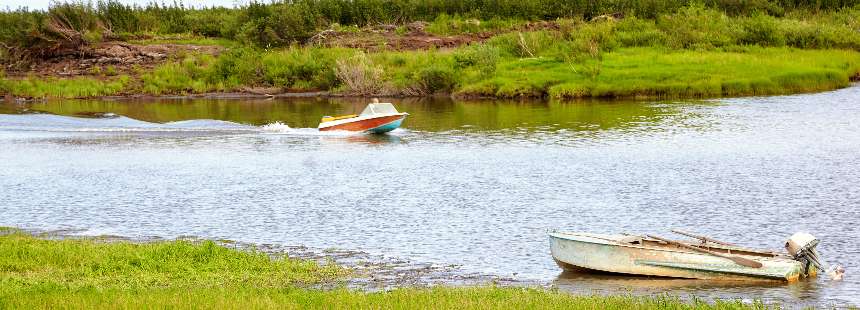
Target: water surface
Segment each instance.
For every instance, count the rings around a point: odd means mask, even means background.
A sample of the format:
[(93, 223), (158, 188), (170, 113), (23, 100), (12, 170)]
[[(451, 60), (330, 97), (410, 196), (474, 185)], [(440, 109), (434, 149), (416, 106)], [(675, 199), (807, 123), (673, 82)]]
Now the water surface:
[[(860, 254), (857, 243), (860, 196), (860, 86), (832, 92), (791, 96), (676, 102), (554, 102), (415, 100), (393, 100), (397, 107), (411, 114), (402, 128), (382, 137), (315, 131), (320, 116), (359, 112), (364, 104), (356, 100), (303, 99), (299, 100), (56, 101), (0, 106), (0, 225), (39, 229), (83, 229), (86, 234), (175, 237), (185, 235), (264, 243), (361, 250), (425, 262), (460, 265), (465, 270), (553, 282), (566, 291), (609, 293), (631, 290), (642, 293), (664, 292), (713, 298), (756, 298), (793, 304), (860, 304), (860, 282), (856, 276)], [(674, 227), (752, 246), (779, 249), (791, 233), (808, 230), (823, 240), (819, 248), (826, 261), (843, 263), (849, 271), (844, 282), (831, 282), (821, 279), (789, 285), (746, 285), (680, 280), (645, 281), (641, 279), (562, 274), (549, 256), (546, 230), (556, 228), (604, 233), (618, 232), (667, 234)]]

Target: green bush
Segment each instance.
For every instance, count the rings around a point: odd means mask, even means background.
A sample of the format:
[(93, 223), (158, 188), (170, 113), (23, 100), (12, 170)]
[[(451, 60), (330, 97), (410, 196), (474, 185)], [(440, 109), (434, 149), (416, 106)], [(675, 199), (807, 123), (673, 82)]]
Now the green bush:
[(779, 22), (776, 18), (761, 14), (757, 14), (750, 17), (742, 19), (741, 23), (744, 30), (739, 43), (746, 44), (756, 44), (764, 46), (784, 46), (786, 43), (785, 35), (780, 27)]
[(457, 74), (452, 67), (441, 64), (437, 64), (427, 67), (426, 67), (415, 73), (414, 77), (415, 85), (420, 88), (424, 94), (447, 93), (451, 93), (457, 84)]
[(497, 63), (500, 58), (500, 53), (498, 48), (485, 44), (473, 44), (456, 52), (453, 57), (458, 67), (473, 67), (477, 68), (481, 75), (485, 77), (489, 77), (495, 72)]
[(730, 18), (720, 11), (709, 9), (702, 6), (693, 5), (680, 10), (674, 14), (662, 16), (658, 19), (657, 25), (667, 36), (669, 46), (680, 48), (687, 48), (699, 46), (712, 47), (719, 47), (734, 44), (742, 34), (742, 30), (737, 27)]
[(653, 20), (632, 17), (626, 18), (618, 22), (615, 28), (614, 36), (615, 40), (620, 46), (631, 47), (665, 46), (669, 39), (667, 35), (657, 27), (656, 22)]
[(335, 60), (339, 54), (344, 54), (339, 50), (329, 50), (317, 48), (306, 49), (297, 47), (293, 47), (283, 51), (266, 53), (262, 58), (262, 67), (265, 81), (268, 85), (305, 90), (323, 90), (337, 87), (338, 81), (335, 72)]
[(238, 20), (241, 25), (236, 34), (236, 38), (243, 42), (263, 47), (283, 46), (298, 42), (303, 42), (312, 36), (317, 26), (314, 14), (310, 14), (308, 6), (305, 2), (298, 2), (294, 4), (278, 3), (268, 5), (255, 2), (251, 2)]
[(221, 83), (225, 85), (254, 85), (259, 84), (264, 81), (264, 73), (261, 67), (260, 51), (253, 48), (235, 48), (227, 51), (221, 54), (213, 64), (208, 78), (211, 83)]
[(544, 52), (548, 51), (560, 38), (558, 33), (550, 31), (536, 31), (532, 32), (517, 32), (498, 35), (493, 37), (485, 43), (498, 49), (501, 55), (505, 56), (524, 57), (538, 57)]

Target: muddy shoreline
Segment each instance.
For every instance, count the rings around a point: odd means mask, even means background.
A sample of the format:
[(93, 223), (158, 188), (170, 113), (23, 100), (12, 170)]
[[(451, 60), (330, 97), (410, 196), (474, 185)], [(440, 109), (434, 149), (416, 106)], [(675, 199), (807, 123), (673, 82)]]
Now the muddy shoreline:
[(317, 289), (335, 289), (343, 287), (370, 292), (382, 291), (405, 287), (460, 286), (490, 285), (501, 286), (523, 286), (548, 288), (553, 286), (550, 283), (526, 279), (518, 279), (515, 275), (503, 276), (485, 273), (466, 272), (458, 265), (446, 265), (422, 262), (415, 262), (405, 259), (370, 253), (364, 251), (332, 248), (325, 249), (309, 247), (301, 245), (285, 245), (265, 243), (260, 244), (223, 239), (211, 239), (188, 235), (170, 239), (153, 236), (132, 237), (111, 235), (85, 235), (86, 229), (40, 230), (15, 228), (15, 230), (27, 233), (35, 237), (49, 240), (84, 239), (102, 242), (130, 242), (135, 243), (166, 242), (179, 240), (197, 243), (210, 240), (223, 247), (243, 251), (260, 251), (274, 258), (287, 257), (297, 259), (314, 261), (320, 264), (335, 264), (353, 271), (345, 279), (317, 284), (310, 287)]

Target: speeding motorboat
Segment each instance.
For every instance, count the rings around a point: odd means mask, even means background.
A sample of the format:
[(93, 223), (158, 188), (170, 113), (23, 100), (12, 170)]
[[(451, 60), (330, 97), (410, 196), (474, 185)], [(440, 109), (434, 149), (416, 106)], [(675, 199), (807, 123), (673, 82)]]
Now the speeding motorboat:
[(390, 103), (380, 103), (374, 99), (374, 102), (368, 104), (362, 112), (358, 115), (330, 116), (324, 116), (321, 121), (318, 127), (319, 131), (332, 131), (337, 130), (372, 133), (386, 133), (398, 128), (409, 113), (398, 112), (394, 106)]

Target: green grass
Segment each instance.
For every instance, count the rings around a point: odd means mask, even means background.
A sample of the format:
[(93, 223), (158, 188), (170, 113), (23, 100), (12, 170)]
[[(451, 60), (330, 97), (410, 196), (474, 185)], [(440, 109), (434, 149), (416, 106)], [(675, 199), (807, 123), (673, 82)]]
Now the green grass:
[(848, 86), (850, 78), (860, 72), (860, 52), (840, 50), (802, 50), (786, 48), (745, 48), (738, 51), (714, 51), (668, 50), (657, 48), (628, 48), (602, 54), (602, 60), (591, 60), (579, 63), (572, 63), (546, 57), (527, 59), (516, 59), (503, 61), (492, 78), (467, 80), (459, 91), (460, 96), (484, 96), (507, 97), (545, 95), (557, 98), (595, 97), (707, 97), (784, 94), (825, 90)]
[(285, 258), (272, 260), (266, 253), (231, 250), (208, 241), (197, 244), (186, 241), (158, 242), (152, 243), (106, 242), (88, 239), (55, 241), (35, 238), (29, 235), (12, 231), (0, 238), (0, 273), (0, 296), (46, 292), (75, 292), (97, 290), (197, 289), (202, 288), (273, 288), (286, 287), (296, 284), (309, 284), (332, 280), (345, 274), (344, 269), (331, 265), (321, 266), (313, 262)]
[(179, 44), (211, 46), (234, 47), (238, 45), (238, 42), (229, 39), (213, 37), (207, 37), (194, 34), (173, 34), (175, 35), (161, 36), (157, 35), (151, 38), (145, 39), (136, 39), (127, 41), (130, 43), (140, 45), (165, 44)]
[(527, 49), (537, 57), (526, 57), (503, 41), (465, 47), (451, 51), (414, 51), (369, 53), (360, 62), (350, 61), (360, 52), (341, 48), (294, 48), (266, 51), (251, 49), (235, 49), (216, 58), (208, 55), (191, 55), (159, 66), (134, 78), (123, 76), (100, 79), (86, 78), (62, 79), (50, 78), (0, 79), (0, 91), (8, 91), (17, 96), (43, 98), (79, 98), (132, 93), (159, 95), (184, 94), (239, 90), (244, 87), (276, 87), (286, 91), (313, 91), (326, 90), (345, 93), (365, 93), (347, 88), (337, 71), (351, 68), (378, 72), (370, 77), (375, 95), (416, 96), (447, 94), (463, 97), (551, 97), (561, 99), (592, 97), (684, 98), (787, 94), (828, 90), (847, 86), (860, 72), (860, 53), (849, 50), (807, 50), (784, 47), (731, 46), (725, 48), (698, 50), (651, 47), (619, 48), (567, 59), (559, 55), (559, 49), (571, 48), (544, 38), (527, 39), (534, 44)]
[(7, 228), (0, 227), (0, 286), (0, 308), (64, 308), (68, 309), (165, 308), (272, 308), (303, 309), (307, 308), (342, 309), (366, 308), (379, 309), (499, 309), (503, 308), (582, 309), (763, 309), (762, 304), (744, 304), (737, 301), (724, 301), (710, 304), (699, 301), (685, 302), (674, 297), (590, 296), (575, 296), (556, 291), (531, 288), (467, 287), (463, 288), (439, 287), (428, 289), (403, 288), (387, 292), (368, 293), (344, 289), (326, 290), (309, 289), (306, 285), (329, 282), (347, 276), (349, 271), (333, 265), (321, 266), (313, 262), (285, 258), (273, 259), (264, 253), (240, 251), (221, 247), (210, 241), (195, 244), (185, 241), (138, 243), (92, 239), (74, 240), (45, 240)]
[(41, 292), (30, 295), (15, 295), (4, 301), (0, 298), (0, 307), (19, 308), (52, 308), (59, 307), (73, 309), (150, 309), (157, 308), (202, 309), (371, 309), (679, 309), (776, 309), (776, 306), (767, 306), (759, 303), (745, 304), (738, 301), (719, 301), (715, 303), (695, 302), (687, 303), (674, 297), (592, 296), (574, 296), (561, 292), (530, 288), (473, 287), (461, 288), (438, 287), (430, 289), (397, 289), (389, 292), (365, 293), (342, 289), (329, 291), (287, 288), (283, 289), (194, 289), (190, 290), (156, 289), (141, 291), (117, 290), (92, 290), (73, 293), (51, 292)]
[(58, 78), (50, 78), (28, 77), (21, 79), (10, 79), (0, 76), (0, 93), (10, 93), (15, 96), (25, 97), (46, 98), (84, 98), (102, 96), (117, 95), (122, 93), (130, 83), (130, 78), (124, 75), (115, 78), (101, 79), (82, 77), (68, 79)]

